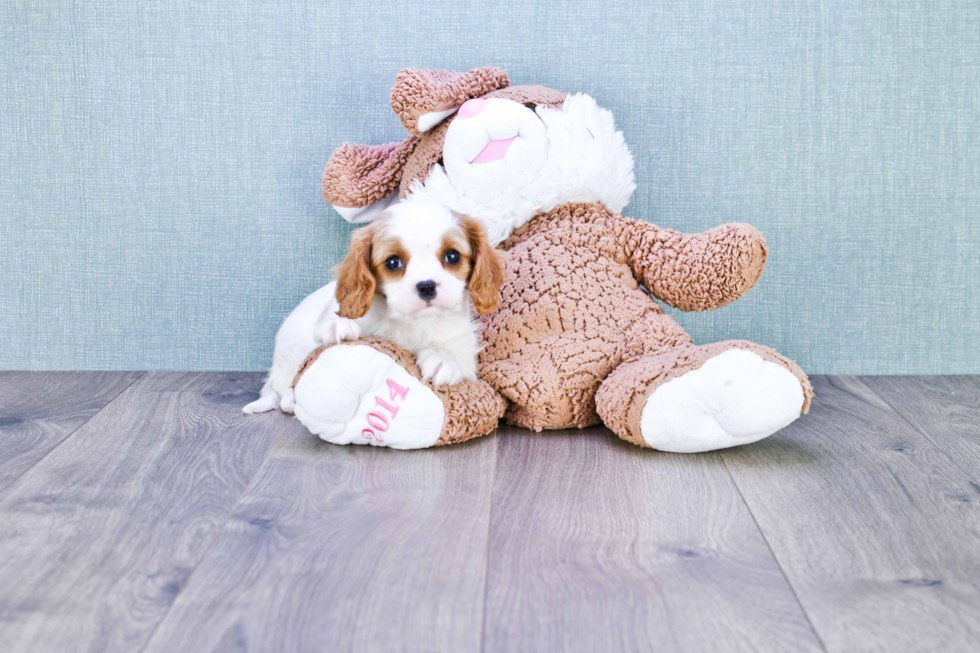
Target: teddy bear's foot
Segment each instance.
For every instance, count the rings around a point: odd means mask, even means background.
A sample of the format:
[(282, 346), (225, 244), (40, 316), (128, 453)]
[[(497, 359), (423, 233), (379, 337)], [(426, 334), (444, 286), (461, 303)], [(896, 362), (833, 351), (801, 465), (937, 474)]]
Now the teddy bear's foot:
[(751, 443), (771, 435), (789, 424), (808, 408), (812, 391), (805, 375), (795, 364), (769, 349), (745, 342), (725, 342), (645, 357), (620, 366), (604, 383), (597, 396), (599, 413), (610, 427), (625, 439), (660, 450), (681, 453), (702, 452)]
[(347, 343), (320, 348), (309, 356), (297, 376), (293, 391), (294, 413), (301, 423), (323, 440), (336, 444), (360, 444), (405, 449), (416, 449), (462, 441), (488, 433), (494, 428), (504, 409), (504, 400), (484, 382), (469, 382), (435, 388), (423, 380), (410, 354), (389, 342), (371, 337)]
[(303, 371), (294, 389), (294, 411), (301, 423), (323, 440), (336, 444), (361, 444), (406, 449), (426, 448), (435, 445), (442, 431), (445, 417), (443, 403), (435, 393), (392, 358), (369, 346), (343, 344), (326, 348)]
[(648, 397), (640, 417), (640, 431), (646, 443), (654, 449), (683, 453), (715, 450), (753, 442), (765, 438), (786, 426), (800, 416), (804, 400), (803, 388), (799, 380), (783, 366), (765, 360), (756, 353), (737, 349), (731, 349), (708, 360), (700, 367), (663, 384)]

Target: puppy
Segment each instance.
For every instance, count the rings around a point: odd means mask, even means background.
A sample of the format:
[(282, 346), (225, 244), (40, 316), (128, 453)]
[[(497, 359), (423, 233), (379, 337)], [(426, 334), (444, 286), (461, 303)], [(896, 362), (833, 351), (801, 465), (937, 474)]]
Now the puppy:
[(277, 334), (272, 367), (259, 399), (243, 408), (247, 414), (269, 411), (278, 405), (284, 412), (292, 412), (293, 399), (292, 384), (300, 365), (315, 348), (369, 335), (387, 338), (414, 354), (423, 377), (436, 385), (450, 385), (476, 378), (476, 357), (480, 347), (472, 311), (485, 315), (498, 309), (505, 254), (491, 247), (481, 223), (430, 201), (406, 200), (385, 210), (373, 223), (353, 233), (349, 254), (337, 268), (337, 280), (309, 295), (286, 319)]

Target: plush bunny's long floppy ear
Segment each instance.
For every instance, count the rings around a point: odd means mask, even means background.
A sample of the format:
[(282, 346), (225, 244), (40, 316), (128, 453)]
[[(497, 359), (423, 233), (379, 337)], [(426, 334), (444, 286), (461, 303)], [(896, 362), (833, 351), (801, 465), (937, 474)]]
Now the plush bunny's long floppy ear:
[(397, 200), (399, 186), (406, 161), (418, 144), (420, 137), (411, 135), (406, 141), (374, 146), (343, 144), (334, 151), (325, 168), (322, 181), (322, 196), (348, 221), (354, 223), (369, 222)]
[(401, 71), (398, 75), (391, 93), (391, 107), (410, 134), (420, 134), (433, 128), (454, 112), (466, 101), (509, 86), (510, 82), (505, 72), (497, 67), (481, 67), (462, 73), (450, 71), (408, 69)]
[(407, 69), (399, 72), (391, 94), (391, 106), (411, 135), (404, 141), (375, 146), (343, 144), (334, 151), (325, 168), (322, 181), (322, 195), (345, 220), (356, 224), (370, 222), (399, 199), (399, 188), (406, 163), (422, 139), (422, 134), (441, 123), (468, 100), (509, 86), (508, 75), (498, 68), (484, 67), (461, 73), (446, 71)]

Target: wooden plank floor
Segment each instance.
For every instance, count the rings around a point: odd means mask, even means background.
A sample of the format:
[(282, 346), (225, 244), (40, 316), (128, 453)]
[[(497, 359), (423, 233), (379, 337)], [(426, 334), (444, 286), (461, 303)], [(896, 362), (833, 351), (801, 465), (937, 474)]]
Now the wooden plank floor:
[(0, 373), (0, 647), (1, 652), (90, 651), (974, 651), (980, 649), (980, 377), (819, 377), (812, 413), (776, 435), (754, 445), (703, 455), (672, 455), (633, 448), (602, 428), (539, 435), (511, 428), (457, 447), (411, 452), (327, 445), (280, 412), (244, 418), (239, 409), (258, 394), (261, 375), (221, 373)]

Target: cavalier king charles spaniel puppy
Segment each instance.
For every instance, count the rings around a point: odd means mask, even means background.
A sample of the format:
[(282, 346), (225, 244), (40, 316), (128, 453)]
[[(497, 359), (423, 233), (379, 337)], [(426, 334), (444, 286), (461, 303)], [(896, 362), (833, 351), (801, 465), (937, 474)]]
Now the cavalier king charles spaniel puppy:
[(265, 412), (279, 406), (284, 412), (292, 412), (293, 394), (291, 386), (301, 364), (315, 348), (371, 335), (388, 339), (414, 354), (423, 377), (436, 385), (451, 385), (476, 378), (476, 357), (480, 347), (473, 310), (483, 315), (498, 310), (505, 254), (490, 245), (482, 223), (432, 202), (408, 199), (384, 211), (376, 220), (353, 234), (349, 254), (337, 268), (337, 279), (305, 298), (286, 319), (277, 333), (272, 367), (259, 399), (242, 408), (245, 413)]

